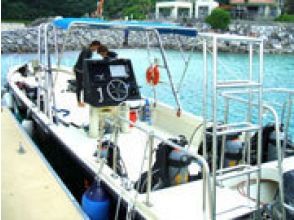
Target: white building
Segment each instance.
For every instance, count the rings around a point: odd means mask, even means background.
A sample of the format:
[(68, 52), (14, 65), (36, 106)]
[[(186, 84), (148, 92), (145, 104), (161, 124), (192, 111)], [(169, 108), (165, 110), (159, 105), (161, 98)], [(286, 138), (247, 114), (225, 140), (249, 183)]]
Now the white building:
[(196, 0), (195, 3), (195, 18), (204, 18), (209, 15), (210, 15), (213, 9), (219, 6), (219, 3), (215, 1), (211, 0)]
[[(204, 18), (211, 13), (211, 12), (214, 8), (218, 7), (218, 3), (213, 0), (183, 0), (177, 1), (179, 0), (176, 0), (172, 1), (165, 1), (157, 2), (156, 5), (156, 14), (155, 12), (156, 19), (165, 18), (169, 19), (188, 18)], [(193, 4), (194, 6), (194, 14), (193, 11)]]

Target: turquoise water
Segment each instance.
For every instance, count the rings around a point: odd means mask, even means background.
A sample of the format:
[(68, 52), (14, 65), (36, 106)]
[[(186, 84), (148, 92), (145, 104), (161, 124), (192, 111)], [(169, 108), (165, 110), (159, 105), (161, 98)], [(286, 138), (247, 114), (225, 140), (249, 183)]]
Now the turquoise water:
[[(190, 65), (186, 72), (179, 95), (182, 105), (184, 109), (197, 115), (201, 114), (203, 67), (201, 53), (193, 53), (191, 56)], [(288, 55), (270, 55), (266, 54), (264, 58), (264, 87), (279, 87), (294, 88), (294, 54)], [(134, 69), (138, 82), (141, 87), (141, 92), (146, 96), (153, 96), (153, 91), (145, 82), (145, 71), (149, 62), (149, 57), (146, 50), (138, 49), (120, 49), (115, 51), (119, 54), (119, 57), (128, 58), (132, 60)], [(233, 79), (244, 78), (248, 70), (248, 56), (243, 54), (220, 54), (220, 59), (219, 71), (221, 79)], [(1, 60), (1, 78), (2, 86), (5, 82), (5, 78), (8, 68), (13, 65), (23, 63), (29, 60), (38, 58), (36, 54), (24, 54), (20, 55), (14, 54), (3, 54)], [(184, 64), (182, 60), (182, 56), (181, 52), (169, 50), (167, 53), (174, 81), (177, 87), (183, 74)], [(168, 104), (175, 106), (175, 102), (168, 84), (168, 79), (164, 70), (161, 70), (161, 85), (156, 88), (157, 99)], [(245, 105), (236, 104), (232, 104), (230, 115), (230, 121), (242, 120), (246, 109)], [(68, 66), (73, 66), (77, 58), (78, 52), (65, 52), (62, 64)], [(281, 94), (266, 94), (265, 98), (275, 103), (287, 98)], [(293, 115), (291, 119), (291, 134), (294, 139), (294, 108), (292, 107)], [(151, 58), (161, 58), (157, 50), (150, 50)], [(221, 121), (223, 120), (222, 103), (221, 99), (218, 115)], [(255, 59), (253, 69), (256, 75), (258, 71), (258, 59)], [(271, 115), (265, 114), (265, 121), (271, 120)], [(281, 113), (281, 107), (275, 105), (280, 116)], [(210, 95), (207, 100), (210, 101)]]

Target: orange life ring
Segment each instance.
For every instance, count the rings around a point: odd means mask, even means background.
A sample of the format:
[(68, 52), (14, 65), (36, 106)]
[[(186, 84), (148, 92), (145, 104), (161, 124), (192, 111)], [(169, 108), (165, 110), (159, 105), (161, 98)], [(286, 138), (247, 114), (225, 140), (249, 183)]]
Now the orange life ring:
[(150, 85), (156, 86), (159, 82), (160, 78), (160, 74), (159, 69), (157, 65), (152, 65), (149, 67), (148, 68), (146, 72), (146, 79), (147, 83), (152, 84)]

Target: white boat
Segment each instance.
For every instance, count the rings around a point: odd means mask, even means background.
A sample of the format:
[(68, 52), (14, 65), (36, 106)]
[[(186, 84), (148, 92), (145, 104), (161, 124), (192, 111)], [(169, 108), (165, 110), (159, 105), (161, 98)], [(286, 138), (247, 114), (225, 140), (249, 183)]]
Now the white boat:
[[(24, 65), (11, 68), (8, 74), (8, 83), (15, 105), (24, 109), (32, 119), (50, 137), (59, 141), (70, 156), (81, 166), (114, 197), (116, 213), (112, 217), (120, 220), (119, 208), (126, 211), (125, 219), (260, 219), (266, 215), (274, 219), (293, 219), (293, 197), (285, 191), (284, 174), (294, 172), (293, 144), (288, 139), (294, 90), (290, 88), (263, 88), (263, 40), (259, 38), (209, 33), (197, 33), (197, 30), (172, 24), (129, 22), (112, 22), (95, 19), (67, 19), (59, 18), (50, 23), (41, 25), (39, 29), (39, 59)], [(68, 30), (85, 27), (146, 32), (147, 40), (152, 34), (156, 37), (162, 58), (154, 64), (166, 74), (177, 105), (176, 109), (157, 101), (155, 97), (149, 97), (149, 104), (141, 96), (132, 67), (132, 62), (128, 59), (118, 59), (107, 61), (90, 59), (85, 62), (87, 72), (85, 78), (85, 100), (87, 104), (83, 109), (77, 106), (76, 95), (71, 89), (70, 80), (75, 80), (71, 68), (59, 66), (60, 61), (53, 65), (48, 44), (48, 32), (60, 28)], [(161, 38), (165, 34), (172, 36), (191, 37), (203, 45), (203, 82), (202, 115), (196, 116), (182, 110), (178, 91), (175, 86)], [(218, 45), (219, 41), (232, 42), (240, 42), (248, 47), (248, 62), (243, 63), (249, 67), (243, 79), (231, 79), (219, 75)], [(268, 93), (286, 93), (287, 99), (281, 101), (284, 105), (283, 119), (278, 115), (275, 108), (263, 100), (263, 94)], [(229, 108), (231, 102), (239, 103), (246, 108), (245, 121), (231, 123)], [(272, 114), (274, 119), (270, 134), (265, 132), (263, 117), (265, 112)], [(61, 50), (56, 43), (55, 52), (57, 57), (61, 57), (66, 45)], [(274, 135), (275, 143), (265, 142), (266, 135)], [(253, 67), (253, 59), (258, 59), (258, 68)], [(222, 107), (224, 119), (219, 117), (219, 111)], [(189, 59), (185, 59), (185, 68), (189, 65)], [(130, 120), (130, 113), (136, 116)], [(279, 129), (284, 122), (284, 130)], [(105, 158), (105, 153), (111, 156)]]

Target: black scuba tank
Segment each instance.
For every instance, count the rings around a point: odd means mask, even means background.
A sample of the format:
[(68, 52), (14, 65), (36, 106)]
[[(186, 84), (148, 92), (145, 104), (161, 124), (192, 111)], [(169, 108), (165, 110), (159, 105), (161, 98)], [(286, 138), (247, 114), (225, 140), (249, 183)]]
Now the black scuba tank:
[[(152, 190), (156, 190), (188, 182), (190, 180), (190, 176), (188, 168), (192, 161), (192, 157), (188, 155), (183, 151), (176, 149), (164, 142), (161, 142), (158, 146), (155, 157), (155, 162), (152, 168)], [(146, 192), (147, 180), (147, 172), (144, 172), (139, 179), (135, 184), (135, 188), (140, 192)], [(182, 135), (168, 140), (180, 146), (185, 147), (188, 143), (187, 139)]]
[[(189, 180), (189, 172), (188, 167), (191, 163), (192, 157), (188, 155), (183, 151), (176, 149), (171, 146), (163, 142), (158, 145), (158, 149), (156, 155), (156, 162), (154, 166), (159, 169), (159, 178), (163, 188), (188, 182)], [(188, 143), (187, 139), (182, 135), (181, 135), (176, 138), (168, 139), (172, 142), (184, 148)]]
[[(262, 163), (277, 159), (276, 142), (276, 137), (275, 126), (273, 123), (269, 123), (263, 127), (262, 132)], [(258, 135), (256, 132), (251, 139), (251, 144), (252, 148), (251, 153), (251, 162), (254, 166), (257, 162), (256, 154), (258, 139)], [(281, 124), (280, 127), (280, 136), (281, 146), (283, 146), (284, 138), (283, 124)], [(291, 151), (292, 146), (291, 141), (292, 140), (287, 140), (285, 152)], [(291, 155), (293, 154), (288, 154)], [(288, 155), (283, 155), (286, 156)]]
[[(266, 160), (269, 161), (277, 160), (277, 149), (276, 142), (277, 138), (276, 133), (276, 128), (269, 133), (268, 139), (267, 156)], [(283, 125), (281, 125), (280, 128), (280, 133), (279, 138), (281, 146), (283, 146), (284, 137), (285, 137), (284, 131), (283, 129)]]
[(242, 158), (242, 153), (244, 145), (242, 140), (240, 138), (241, 133), (236, 133), (238, 134), (234, 134), (226, 136), (225, 150), (224, 165), (226, 167), (230, 167), (238, 165)]
[(175, 149), (171, 151), (168, 158), (168, 165), (169, 181), (171, 186), (177, 185), (181, 184), (186, 183), (189, 181), (189, 171), (188, 166), (190, 165), (191, 161), (191, 157), (189, 156), (183, 151), (177, 150)]

